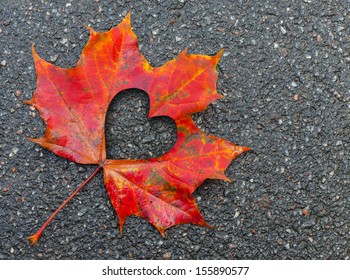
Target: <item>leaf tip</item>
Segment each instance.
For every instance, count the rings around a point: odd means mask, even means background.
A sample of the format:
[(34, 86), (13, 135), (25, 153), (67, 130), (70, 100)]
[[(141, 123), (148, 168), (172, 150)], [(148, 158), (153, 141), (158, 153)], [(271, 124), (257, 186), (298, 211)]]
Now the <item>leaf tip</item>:
[(220, 58), (225, 50), (223, 47), (217, 54), (216, 56), (218, 56)]
[(245, 152), (252, 151), (252, 148), (243, 146), (240, 146), (236, 148), (239, 148), (239, 150), (241, 153)]
[(90, 37), (92, 37), (97, 33), (91, 26), (87, 26), (85, 27), (89, 30), (90, 34)]
[(221, 170), (219, 171), (210, 178), (214, 179), (223, 180), (227, 182), (232, 182), (232, 180), (227, 177), (224, 173), (225, 172)]
[(212, 96), (210, 102), (210, 103), (215, 101), (219, 99), (223, 99), (225, 96), (221, 94), (220, 94), (215, 91)]
[(214, 227), (210, 225), (203, 219), (201, 223), (199, 224), (202, 226), (208, 228), (214, 228)]
[(248, 147), (242, 146), (236, 146), (235, 144), (231, 143), (232, 146), (231, 147), (232, 150), (231, 159), (232, 160), (239, 156), (241, 154), (245, 152), (251, 151), (252, 149)]
[(186, 48), (179, 54), (183, 56), (188, 56), (188, 52), (187, 54), (188, 50), (188, 48)]
[(40, 144), (41, 144), (41, 138), (33, 138), (27, 137), (27, 139), (35, 143)]
[(130, 24), (131, 22), (131, 11), (129, 11), (123, 20), (124, 21), (126, 22), (124, 23)]
[(214, 60), (216, 66), (218, 64), (221, 57), (224, 52), (224, 49), (221, 49), (217, 54), (213, 56), (213, 60)]
[(33, 42), (31, 48), (33, 58), (35, 63), (37, 61), (40, 59), (40, 58), (35, 49), (35, 45)]
[(217, 93), (216, 94), (217, 99), (221, 99), (225, 97), (224, 95)]
[(123, 233), (123, 228), (125, 220), (126, 219), (123, 219), (119, 218), (119, 227), (120, 235), (124, 234)]
[(221, 179), (227, 182), (231, 183), (233, 181), (224, 174), (223, 175)]
[(33, 100), (32, 99), (30, 100), (24, 100), (23, 102), (28, 105), (32, 106), (33, 104)]
[[(124, 29), (126, 30), (131, 29), (131, 11), (129, 11), (120, 24), (120, 26), (123, 26), (123, 30)], [(117, 27), (114, 28), (118, 28), (119, 24)]]

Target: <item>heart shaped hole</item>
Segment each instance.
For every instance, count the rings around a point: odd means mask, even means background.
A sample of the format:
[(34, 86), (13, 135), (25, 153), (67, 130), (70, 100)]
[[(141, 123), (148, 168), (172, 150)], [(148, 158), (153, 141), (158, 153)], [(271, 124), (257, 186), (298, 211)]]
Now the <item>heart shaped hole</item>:
[(160, 117), (148, 118), (149, 106), (150, 104), (148, 94), (142, 90), (136, 89), (128, 89), (117, 94), (112, 101), (108, 109), (105, 128), (106, 132), (106, 150), (108, 159), (144, 159), (161, 156), (170, 150), (174, 145), (176, 141), (177, 133), (175, 122), (169, 117)]

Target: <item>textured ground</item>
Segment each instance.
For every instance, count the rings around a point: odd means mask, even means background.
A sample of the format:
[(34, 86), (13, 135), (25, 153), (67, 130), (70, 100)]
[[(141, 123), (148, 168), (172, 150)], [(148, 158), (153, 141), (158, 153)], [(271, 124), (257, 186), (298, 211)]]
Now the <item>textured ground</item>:
[[(348, 1), (232, 1), (66, 1), (1, 1), (0, 6), (0, 140), (0, 259), (272, 259), (350, 259), (350, 245), (350, 152), (350, 69), (350, 5)], [(252, 147), (254, 151), (240, 156), (229, 167), (226, 173), (233, 183), (208, 180), (195, 193), (198, 205), (208, 223), (215, 227), (210, 229), (189, 225), (178, 226), (167, 230), (165, 239), (146, 221), (135, 217), (127, 219), (122, 237), (119, 233), (117, 218), (107, 196), (101, 173), (61, 212), (47, 229), (37, 246), (31, 247), (25, 238), (34, 232), (69, 194), (93, 171), (94, 167), (71, 163), (27, 140), (25, 136), (38, 137), (44, 132), (44, 126), (37, 112), (22, 102), (31, 97), (35, 88), (35, 76), (30, 49), (33, 42), (42, 57), (62, 67), (73, 67), (88, 38), (87, 24), (101, 32), (119, 24), (128, 11), (132, 11), (132, 24), (144, 55), (155, 66), (162, 65), (187, 47), (189, 53), (214, 54), (224, 47), (225, 52), (219, 64), (218, 91), (226, 97), (214, 103), (204, 112), (195, 115), (195, 120), (204, 131), (227, 139), (237, 144)], [(107, 120), (108, 154), (116, 158), (139, 158), (161, 155), (171, 148), (175, 141), (175, 127), (170, 119), (147, 120), (148, 96), (141, 92), (126, 92), (117, 96), (110, 108)]]

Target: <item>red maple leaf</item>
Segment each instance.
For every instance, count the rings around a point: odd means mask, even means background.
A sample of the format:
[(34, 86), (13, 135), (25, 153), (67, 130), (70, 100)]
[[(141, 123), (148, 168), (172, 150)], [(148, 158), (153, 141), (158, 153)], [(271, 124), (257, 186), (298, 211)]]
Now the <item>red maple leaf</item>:
[[(118, 215), (121, 230), (127, 217), (134, 215), (145, 218), (163, 234), (165, 229), (177, 224), (190, 223), (208, 226), (196, 206), (192, 193), (205, 179), (212, 178), (228, 180), (224, 174), (224, 170), (235, 157), (250, 148), (237, 146), (232, 143), (214, 136), (206, 135), (198, 129), (191, 118), (190, 114), (204, 110), (210, 103), (221, 97), (216, 91), (217, 72), (215, 68), (223, 51), (214, 56), (194, 55), (183, 52), (174, 59), (160, 67), (155, 68), (150, 65), (139, 51), (136, 35), (132, 32), (129, 13), (124, 20), (116, 27), (107, 32), (99, 33), (90, 28), (90, 37), (76, 66), (68, 69), (58, 67), (43, 60), (32, 48), (37, 77), (37, 87), (33, 97), (28, 103), (38, 110), (47, 127), (43, 137), (31, 140), (59, 155), (80, 164), (95, 164), (99, 165), (92, 175), (55, 211), (38, 232), (29, 238), (31, 243), (35, 244), (50, 221), (90, 179), (103, 169), (105, 184), (112, 203)], [(158, 116), (169, 116), (175, 121), (178, 132), (176, 144), (169, 152), (160, 157), (147, 160), (114, 160), (106, 158), (105, 131), (105, 118), (109, 104), (117, 93), (130, 88), (137, 88), (149, 93), (150, 103), (149, 117)]]

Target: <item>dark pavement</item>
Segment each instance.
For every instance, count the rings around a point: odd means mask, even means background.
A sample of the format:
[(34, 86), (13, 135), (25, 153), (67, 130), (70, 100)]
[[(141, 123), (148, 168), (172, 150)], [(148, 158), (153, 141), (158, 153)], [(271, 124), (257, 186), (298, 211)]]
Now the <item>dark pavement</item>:
[[(0, 227), (0, 259), (350, 259), (350, 152), (350, 1), (243, 1), (167, 1), (13, 1), (1, 0), (0, 5)], [(145, 220), (134, 217), (127, 219), (121, 237), (115, 212), (110, 203), (100, 174), (82, 190), (53, 221), (35, 248), (29, 245), (26, 238), (37, 230), (47, 218), (96, 167), (72, 163), (42, 148), (25, 138), (42, 136), (45, 128), (37, 112), (22, 102), (32, 97), (36, 81), (31, 52), (32, 42), (40, 56), (62, 67), (73, 67), (88, 39), (87, 24), (99, 31), (105, 31), (118, 24), (128, 12), (132, 12), (132, 26), (138, 37), (141, 51), (153, 66), (160, 66), (187, 48), (189, 53), (216, 54), (222, 47), (226, 50), (219, 64), (218, 92), (226, 96), (194, 116), (196, 123), (206, 132), (252, 148), (253, 152), (245, 153), (231, 163), (226, 172), (232, 183), (208, 179), (194, 194), (199, 208), (212, 229), (189, 225), (177, 226), (167, 230), (165, 239)], [(175, 142), (175, 128), (171, 119), (161, 118), (147, 120), (148, 98), (144, 92), (136, 92), (136, 98), (127, 91), (117, 96), (110, 107), (107, 122), (108, 155), (115, 158), (141, 158), (158, 156), (169, 150)]]

